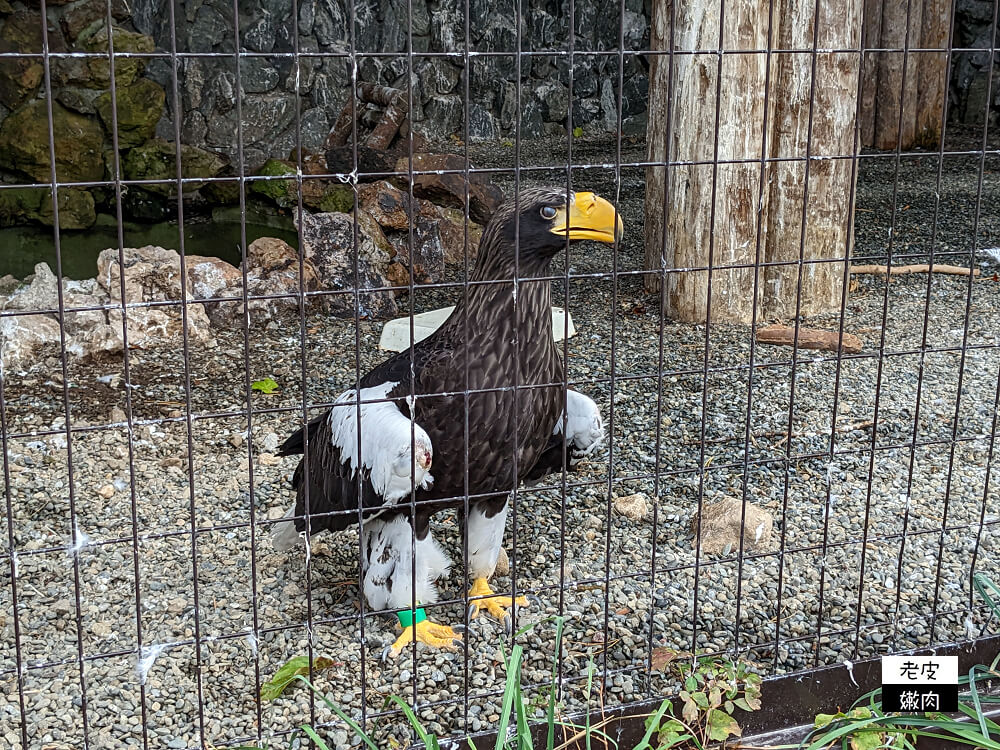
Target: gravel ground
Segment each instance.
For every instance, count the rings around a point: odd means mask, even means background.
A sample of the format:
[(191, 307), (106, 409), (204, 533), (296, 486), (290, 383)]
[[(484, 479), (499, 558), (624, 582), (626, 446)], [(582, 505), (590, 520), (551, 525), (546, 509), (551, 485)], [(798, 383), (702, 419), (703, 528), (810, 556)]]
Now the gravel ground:
[[(682, 650), (739, 651), (768, 675), (978, 635), (983, 613), (968, 607), (970, 567), (998, 576), (1000, 493), (989, 473), (1000, 367), (1000, 289), (989, 268), (980, 282), (950, 276), (860, 277), (850, 298), (844, 327), (865, 343), (862, 355), (841, 359), (811, 352), (769, 347), (752, 348), (746, 326), (662, 324), (636, 276), (570, 281), (568, 302), (579, 334), (568, 343), (570, 378), (599, 402), (614, 435), (609, 448), (572, 475), (564, 497), (558, 476), (521, 494), (506, 538), (519, 590), (538, 594), (541, 604), (520, 612), (528, 682), (544, 682), (555, 650), (552, 614), (567, 615), (562, 665), (567, 711), (582, 708), (588, 660), (607, 665), (606, 705), (639, 700), (672, 687), (669, 679), (647, 673), (650, 645)], [(182, 352), (175, 347), (131, 352), (128, 391), (120, 358), (69, 362), (65, 386), (54, 350), (23, 378), (5, 383), (7, 434), (44, 433), (65, 426), (67, 391), (73, 436), (43, 434), (9, 439), (7, 449), (20, 639), (15, 641), (11, 575), (5, 559), (0, 588), (0, 746), (21, 749), (21, 697), (27, 716), (30, 748), (77, 748), (86, 729), (91, 747), (194, 747), (286, 732), (306, 721), (331, 722), (333, 714), (299, 688), (259, 707), (256, 688), (290, 658), (312, 650), (336, 663), (316, 680), (332, 701), (369, 719), (393, 692), (418, 701), (427, 727), (445, 733), (496, 727), (504, 677), (501, 627), (479, 621), (457, 654), (419, 649), (385, 665), (376, 657), (394, 635), (391, 621), (358, 615), (356, 532), (315, 539), (307, 579), (305, 555), (272, 552), (265, 527), (287, 507), (293, 459), (274, 459), (274, 448), (301, 418), (303, 375), (310, 403), (329, 401), (352, 381), (357, 350), (362, 370), (380, 360), (377, 322), (354, 323), (316, 315), (253, 327), (249, 344), (240, 330), (220, 331), (216, 348), (190, 350), (190, 413)], [(987, 160), (979, 232), (974, 240), (978, 160), (964, 156), (947, 165), (941, 180), (936, 239), (948, 262), (969, 264), (970, 248), (998, 245), (997, 166)], [(774, 549), (738, 559), (736, 552), (696, 556), (689, 526), (701, 503), (744, 494), (775, 517)], [(934, 228), (936, 159), (924, 157), (900, 164), (894, 254), (923, 260)], [(885, 257), (895, 170), (891, 159), (862, 162), (856, 231), (858, 256)], [(641, 267), (642, 173), (623, 169), (619, 203), (629, 232), (616, 262), (619, 271)], [(435, 610), (437, 620), (461, 622), (463, 574), (459, 564), (440, 589), (449, 602)], [(573, 273), (611, 272), (614, 260), (606, 247), (587, 246), (570, 259)], [(254, 417), (217, 415), (245, 408), (245, 372), (279, 381), (279, 394), (253, 394)], [(656, 512), (636, 521), (613, 512), (613, 498), (645, 493)], [(614, 171), (598, 167), (574, 174), (576, 184), (615, 196)], [(419, 290), (401, 309), (426, 310), (451, 302), (455, 291)], [(442, 514), (434, 531), (456, 561), (462, 559), (455, 517)], [(541, 143), (522, 151), (523, 163), (566, 163), (558, 145)], [(575, 163), (608, 161), (609, 142), (580, 142)], [(376, 720), (381, 747), (406, 734), (396, 723)], [(510, 148), (474, 154), (482, 164), (510, 164)], [(330, 727), (331, 747), (351, 746), (342, 724)], [(129, 408), (137, 426), (130, 444), (123, 422)], [(16, 684), (17, 660), (26, 667), (21, 696)], [(835, 329), (836, 315), (807, 322)], [(632, 143), (622, 158), (639, 159), (643, 150)], [(925, 319), (927, 347), (942, 351), (920, 353)]]

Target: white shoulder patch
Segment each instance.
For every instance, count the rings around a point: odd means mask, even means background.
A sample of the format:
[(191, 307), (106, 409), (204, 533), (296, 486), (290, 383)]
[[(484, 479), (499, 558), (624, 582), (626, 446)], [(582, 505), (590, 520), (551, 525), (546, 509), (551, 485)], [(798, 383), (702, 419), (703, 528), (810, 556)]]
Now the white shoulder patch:
[[(329, 415), (332, 443), (340, 452), (342, 463), (350, 463), (353, 474), (361, 465), (368, 471), (374, 490), (388, 501), (394, 501), (409, 495), (412, 486), (424, 489), (431, 487), (433, 479), (429, 472), (433, 456), (433, 449), (428, 435), (421, 427), (401, 413), (395, 402), (363, 403), (384, 398), (398, 383), (392, 382), (363, 389), (346, 391), (339, 396)], [(358, 427), (360, 422), (360, 462)], [(362, 403), (358, 409), (358, 395)]]
[(567, 389), (567, 411), (559, 418), (553, 431), (553, 435), (561, 434), (565, 428), (567, 441), (576, 448), (578, 455), (588, 455), (603, 444), (605, 436), (602, 418), (597, 404), (587, 396), (575, 390)]

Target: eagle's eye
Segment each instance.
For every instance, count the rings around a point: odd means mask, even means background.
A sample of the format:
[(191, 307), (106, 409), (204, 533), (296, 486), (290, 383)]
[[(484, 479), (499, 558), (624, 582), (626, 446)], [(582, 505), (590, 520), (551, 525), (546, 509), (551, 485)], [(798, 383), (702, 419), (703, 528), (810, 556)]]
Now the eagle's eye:
[(554, 219), (558, 211), (552, 206), (543, 206), (540, 211), (541, 216), (545, 219), (548, 220)]

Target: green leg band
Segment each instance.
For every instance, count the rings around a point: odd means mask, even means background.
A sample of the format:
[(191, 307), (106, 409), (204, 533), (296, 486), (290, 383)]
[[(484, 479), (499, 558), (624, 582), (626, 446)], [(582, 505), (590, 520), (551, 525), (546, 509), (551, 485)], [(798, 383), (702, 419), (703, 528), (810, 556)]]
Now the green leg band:
[(412, 626), (424, 621), (427, 619), (424, 608), (420, 607), (415, 610), (404, 610), (397, 613), (397, 615), (400, 625), (404, 628)]

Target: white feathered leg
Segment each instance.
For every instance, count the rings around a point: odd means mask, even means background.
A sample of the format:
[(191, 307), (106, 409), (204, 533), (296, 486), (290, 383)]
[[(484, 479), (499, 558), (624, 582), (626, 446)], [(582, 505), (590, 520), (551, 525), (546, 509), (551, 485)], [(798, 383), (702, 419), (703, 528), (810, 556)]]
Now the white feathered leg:
[(469, 569), (473, 582), (468, 594), (471, 619), (477, 617), (483, 609), (502, 622), (508, 630), (511, 626), (511, 620), (507, 610), (515, 605), (528, 606), (528, 600), (522, 596), (515, 598), (496, 595), (490, 586), (487, 579), (495, 569), (503, 538), (509, 505), (509, 499), (500, 511), (488, 517), (482, 505), (472, 506), (467, 520), (469, 559)]
[[(294, 521), (281, 521), (273, 525), (270, 534), (271, 542), (274, 549), (280, 552), (286, 552), (299, 543), (301, 538), (296, 528)], [(285, 514), (284, 518), (291, 518), (295, 513), (296, 504), (294, 502)]]
[(415, 566), (411, 523), (405, 516), (397, 515), (385, 520), (380, 517), (365, 521), (362, 527), (362, 542), (365, 551), (364, 592), (370, 606), (375, 610), (394, 609), (409, 609), (413, 601), (412, 588), (415, 579), (417, 604), (429, 604), (437, 601), (436, 580), (447, 574), (451, 562), (429, 532), (424, 539), (416, 541)]
[[(361, 529), (364, 554), (363, 588), (368, 603), (375, 610), (402, 610), (401, 623), (414, 617), (413, 625), (404, 626), (402, 635), (386, 651), (386, 655), (397, 656), (407, 644), (415, 640), (437, 647), (451, 647), (460, 635), (451, 628), (426, 619), (420, 620), (423, 605), (433, 603), (437, 600), (436, 580), (448, 572), (451, 562), (429, 533), (414, 545), (412, 527), (407, 516), (397, 515), (384, 520), (380, 517), (365, 521)], [(418, 608), (416, 614), (408, 614), (415, 600)]]
[(488, 519), (481, 506), (473, 506), (470, 510), (467, 525), (468, 530), (469, 572), (473, 579), (490, 577), (495, 569), (504, 534), (509, 505), (509, 499), (500, 512)]

